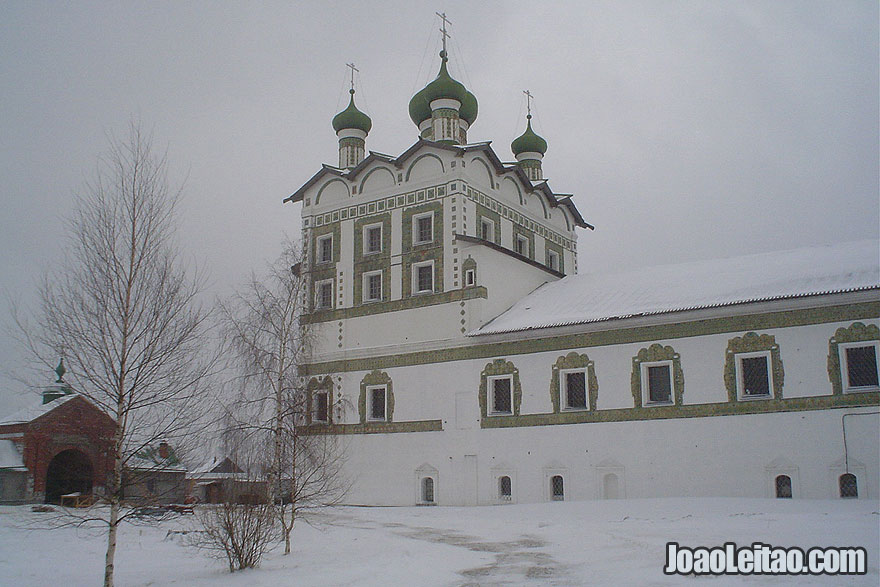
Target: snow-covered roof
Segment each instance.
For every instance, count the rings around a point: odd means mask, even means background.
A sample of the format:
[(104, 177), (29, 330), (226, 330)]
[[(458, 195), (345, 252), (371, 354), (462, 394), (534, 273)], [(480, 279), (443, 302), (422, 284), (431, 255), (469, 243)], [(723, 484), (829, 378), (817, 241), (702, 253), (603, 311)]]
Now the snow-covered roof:
[(588, 273), (572, 275), (540, 287), (479, 329), (468, 334), (473, 336), (571, 325), (752, 302), (880, 288), (880, 243), (874, 239), (832, 245), (750, 255), (741, 257), (651, 267), (624, 272), (601, 274)]
[(180, 463), (172, 463), (168, 461), (156, 461), (149, 459), (136, 456), (130, 456), (126, 462), (127, 467), (134, 470), (150, 470), (162, 472), (183, 472), (187, 471), (186, 467)]
[(70, 394), (55, 399), (45, 404), (32, 405), (10, 415), (0, 417), (0, 425), (25, 423), (33, 421), (78, 396), (78, 394)]
[(0, 439), (0, 469), (26, 470), (23, 461), (22, 456), (17, 446), (12, 440), (4, 439)]

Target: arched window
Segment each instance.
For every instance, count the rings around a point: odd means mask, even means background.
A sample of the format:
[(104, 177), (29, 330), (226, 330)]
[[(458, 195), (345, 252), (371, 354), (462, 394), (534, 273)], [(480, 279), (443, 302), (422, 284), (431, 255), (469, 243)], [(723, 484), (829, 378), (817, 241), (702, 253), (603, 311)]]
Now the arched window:
[(511, 478), (508, 476), (501, 476), (499, 479), (499, 499), (506, 501), (511, 501), (512, 497), (512, 489)]
[(564, 483), (562, 475), (554, 475), (551, 479), (551, 490), (552, 500), (557, 501), (564, 501)]
[(775, 478), (776, 498), (792, 498), (792, 485), (791, 478), (787, 475), (780, 475)]
[(841, 498), (858, 498), (858, 491), (857, 478), (854, 474), (846, 473), (839, 477), (839, 489)]
[(434, 503), (434, 482), (433, 478), (429, 477), (422, 478), (422, 501), (425, 503)]
[(607, 473), (604, 477), (603, 481), (604, 497), (606, 499), (617, 499), (619, 496), (619, 479), (616, 473)]

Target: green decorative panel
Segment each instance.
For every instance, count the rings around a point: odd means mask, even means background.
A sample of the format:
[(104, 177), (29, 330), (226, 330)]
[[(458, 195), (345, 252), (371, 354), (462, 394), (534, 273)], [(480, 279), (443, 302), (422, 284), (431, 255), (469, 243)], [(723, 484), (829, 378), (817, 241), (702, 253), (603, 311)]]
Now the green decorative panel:
[(386, 372), (374, 370), (364, 377), (360, 384), (360, 390), (358, 402), (358, 408), (361, 425), (367, 425), (367, 386), (385, 385), (386, 389), (386, 422), (393, 422), (394, 399), (391, 379)]
[[(670, 346), (665, 346), (655, 343), (649, 347), (640, 349), (636, 357), (632, 359), (633, 366), (631, 378), (631, 389), (635, 408), (642, 408), (642, 389), (641, 364), (647, 362), (672, 361), (672, 377), (674, 401), (674, 406), (681, 406), (683, 402), (684, 380), (683, 372), (680, 362), (680, 355)], [(651, 409), (657, 409), (663, 406), (652, 406)]]
[(723, 375), (729, 401), (734, 402), (738, 401), (736, 374), (736, 354), (766, 351), (770, 351), (773, 395), (774, 399), (782, 399), (783, 395), (784, 371), (779, 348), (775, 340), (775, 336), (766, 334), (759, 335), (754, 332), (750, 332), (741, 337), (735, 337), (728, 342)]
[(312, 424), (313, 401), (314, 394), (318, 391), (326, 391), (328, 394), (328, 420), (331, 424), (333, 420), (333, 384), (331, 376), (327, 375), (323, 377), (312, 377), (307, 384), (306, 391), (306, 411), (305, 418), (307, 426)]
[(703, 417), (711, 417), (852, 408), (857, 407), (871, 407), (880, 405), (880, 392), (865, 392), (865, 393), (774, 399), (763, 401), (696, 404), (673, 406), (640, 407), (590, 411), (584, 410), (545, 414), (532, 414), (517, 416), (500, 416), (484, 419), (481, 423), (481, 428), (499, 428), (617, 422)]
[[(438, 247), (442, 248), (443, 242), (443, 207), (442, 202), (435, 201), (404, 209), (402, 215), (402, 253), (406, 254), (415, 250), (428, 249)], [(413, 217), (426, 213), (433, 212), (433, 240), (427, 243), (414, 245), (413, 240)]]
[(324, 426), (312, 426), (300, 432), (309, 435), (331, 434), (336, 435), (377, 434), (432, 432), (443, 431), (442, 420), (420, 420), (418, 421), (390, 422), (371, 422), (355, 424), (335, 424)]
[[(340, 320), (382, 313), (425, 307), (453, 302), (459, 302), (471, 299), (487, 298), (488, 294), (486, 287), (473, 287), (466, 290), (451, 290), (443, 293), (419, 295), (392, 301), (368, 303), (363, 305), (351, 308), (342, 308), (334, 310), (318, 311), (304, 318), (305, 323), (317, 323)], [(367, 365), (360, 369), (350, 369), (344, 368), (343, 371), (356, 370), (366, 370), (371, 367)], [(320, 370), (314, 372), (323, 373), (326, 371)], [(307, 371), (310, 367), (304, 366)]]
[[(306, 375), (339, 372), (362, 371), (475, 359), (489, 359), (494, 357), (628, 344), (711, 335), (764, 330), (874, 318), (880, 313), (880, 302), (861, 302), (824, 307), (740, 315), (655, 325), (612, 329), (566, 335), (552, 336), (553, 329), (548, 329), (548, 336), (526, 340), (518, 339), (503, 342), (481, 343), (481, 337), (473, 337), (474, 344), (463, 347), (380, 356), (362, 359), (350, 359), (308, 364), (301, 366), (301, 374)], [(446, 292), (438, 296), (418, 297), (389, 304), (376, 304), (376, 311), (388, 311), (430, 305), (422, 302), (441, 303), (487, 296), (485, 288), (480, 287)], [(338, 310), (331, 312), (321, 312), (322, 319), (342, 319), (364, 314)]]
[(482, 238), (482, 219), (485, 218), (492, 221), (494, 226), (493, 242), (500, 246), (501, 244), (501, 215), (497, 212), (479, 203), (476, 206), (476, 235), (478, 238)]
[[(494, 361), (486, 365), (481, 374), (481, 380), (478, 399), (480, 405), (482, 420), (489, 418), (488, 413), (488, 378), (493, 376), (506, 375), (512, 375), (513, 384), (512, 389), (512, 406), (513, 416), (519, 416), (522, 396), (522, 392), (518, 370), (513, 363), (504, 359), (495, 359)], [(493, 418), (497, 416), (490, 416)]]
[(877, 325), (871, 324), (866, 325), (861, 322), (856, 322), (846, 328), (838, 328), (833, 336), (829, 341), (829, 351), (827, 359), (827, 369), (832, 388), (833, 394), (839, 395), (843, 394), (839, 349), (839, 343), (861, 342), (876, 341), (880, 340), (880, 329)]
[(560, 356), (552, 367), (552, 371), (550, 385), (550, 395), (554, 413), (561, 413), (560, 382), (560, 371), (571, 369), (585, 369), (588, 395), (588, 408), (591, 410), (597, 410), (598, 383), (593, 360), (592, 362), (586, 354), (579, 354), (575, 352), (571, 352), (564, 356)]
[(546, 238), (545, 240), (545, 265), (549, 267), (550, 265), (550, 260), (549, 251), (553, 251), (557, 253), (559, 261), (559, 267), (556, 269), (561, 273), (565, 273), (565, 261), (562, 247)]
[[(390, 258), (391, 244), (391, 212), (385, 212), (356, 220), (354, 227), (354, 258), (355, 264), (364, 260), (372, 260), (378, 258)], [(382, 248), (381, 252), (364, 255), (363, 240), (364, 227), (381, 223), (382, 227)]]

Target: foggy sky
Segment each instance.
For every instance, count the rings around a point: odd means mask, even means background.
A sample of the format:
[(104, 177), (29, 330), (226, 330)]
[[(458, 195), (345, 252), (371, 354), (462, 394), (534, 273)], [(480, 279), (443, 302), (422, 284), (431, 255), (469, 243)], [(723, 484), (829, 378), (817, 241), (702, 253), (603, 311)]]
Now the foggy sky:
[[(437, 74), (440, 37), (435, 11), (445, 11), (452, 23), (450, 72), (478, 97), (480, 115), (467, 136), (473, 142), (490, 139), (502, 160), (512, 160), (509, 143), (524, 130), (524, 88), (535, 94), (533, 126), (550, 144), (542, 166), (555, 192), (571, 193), (584, 218), (597, 229), (579, 233), (579, 271), (603, 271), (879, 237), (878, 4), (872, 1), (485, 2), (247, 2), (0, 3), (0, 289), (29, 305), (42, 272), (58, 270), (64, 246), (63, 219), (106, 148), (108, 133), (123, 136), (132, 117), (153, 133), (156, 147), (167, 151), (173, 186), (185, 181), (179, 236), (186, 257), (210, 272), (209, 296), (222, 295), (277, 254), (284, 234), (298, 235), (300, 205), (280, 203), (325, 163), (337, 163), (337, 141), (329, 122), (347, 101), (347, 61), (358, 65), (357, 104), (374, 120), (366, 148), (397, 156), (418, 138), (406, 110), (411, 95)], [(0, 374), (0, 412), (35, 401), (24, 385)], [(0, 370), (16, 370), (23, 360), (5, 333), (0, 333)], [(0, 322), (7, 321), (6, 300), (0, 303)]]

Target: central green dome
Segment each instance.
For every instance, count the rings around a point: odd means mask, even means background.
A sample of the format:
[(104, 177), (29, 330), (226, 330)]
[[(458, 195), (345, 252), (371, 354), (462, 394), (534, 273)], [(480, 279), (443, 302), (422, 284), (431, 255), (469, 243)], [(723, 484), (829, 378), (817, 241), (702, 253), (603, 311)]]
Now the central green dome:
[(338, 133), (341, 129), (354, 129), (363, 131), (365, 133), (369, 133), (372, 125), (371, 119), (365, 114), (357, 109), (354, 103), (354, 96), (355, 90), (351, 88), (350, 92), (351, 96), (350, 103), (346, 109), (339, 113), (333, 118), (332, 123), (334, 131)]
[(527, 128), (525, 132), (511, 143), (511, 149), (515, 156), (522, 153), (531, 152), (536, 152), (542, 155), (546, 153), (547, 149), (547, 141), (532, 131), (530, 122), (531, 116), (530, 113), (527, 117)]
[(467, 90), (465, 86), (450, 76), (447, 69), (448, 56), (444, 50), (440, 54), (442, 60), (440, 70), (436, 78), (413, 96), (409, 104), (409, 113), (412, 120), (417, 126), (431, 117), (431, 102), (438, 99), (452, 99), (460, 102), (459, 116), (471, 125), (477, 117), (477, 101), (474, 95)]

